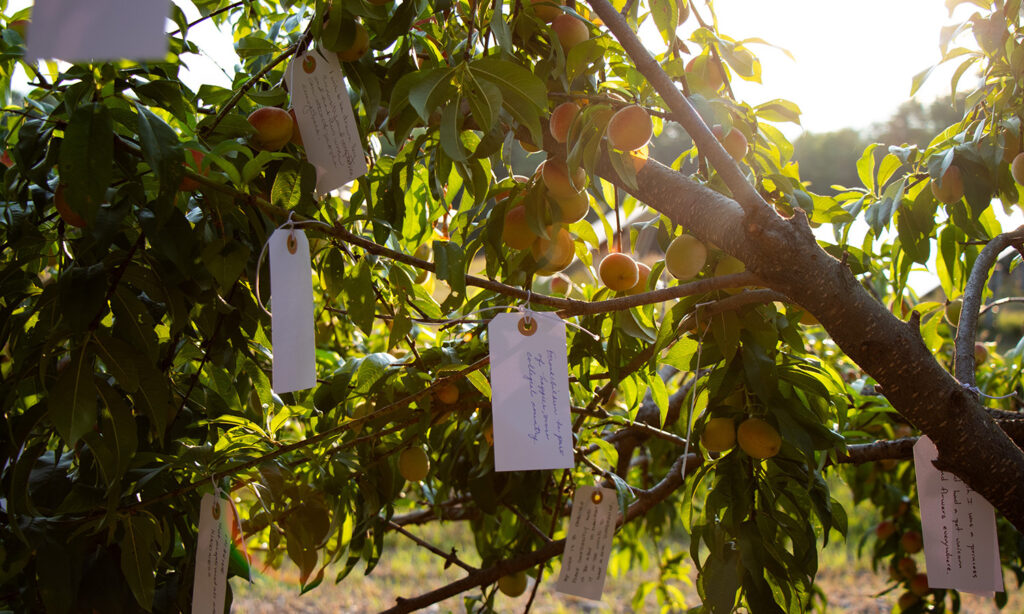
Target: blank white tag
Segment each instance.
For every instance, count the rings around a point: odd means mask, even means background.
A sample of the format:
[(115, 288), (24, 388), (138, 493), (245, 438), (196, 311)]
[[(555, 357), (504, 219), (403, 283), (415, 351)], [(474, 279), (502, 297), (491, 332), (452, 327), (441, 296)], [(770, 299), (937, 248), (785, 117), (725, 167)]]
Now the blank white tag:
[(26, 60), (32, 62), (42, 59), (59, 59), (71, 62), (78, 61), (123, 59), (136, 60), (164, 60), (168, 49), (165, 25), (169, 12), (170, 2), (164, 0), (36, 0), (27, 33)]
[[(568, 375), (566, 329), (564, 323), (556, 317), (535, 315), (528, 319), (522, 314), (500, 314), (493, 319), (488, 327), (495, 463), (497, 471), (538, 470), (569, 468), (574, 466)], [(526, 327), (526, 322), (532, 322), (532, 327)]]
[(922, 532), (929, 587), (934, 588), (948, 588), (970, 593), (989, 594), (1003, 590), (1003, 583), (994, 510), (991, 504), (952, 473), (937, 470), (931, 462), (938, 458), (937, 448), (929, 438), (922, 436), (913, 448), (922, 524)]
[(272, 384), (274, 392), (281, 393), (312, 388), (316, 385), (314, 315), (311, 262), (308, 241), (303, 232), (297, 229), (279, 228), (269, 238), (272, 323), (271, 337), (273, 357)]
[(618, 512), (615, 490), (591, 486), (578, 487), (575, 493), (560, 574), (555, 588), (559, 592), (574, 595), (593, 600), (600, 600), (602, 596)]
[(226, 584), (228, 570), (231, 527), (233, 520), (233, 511), (229, 502), (211, 494), (207, 494), (202, 497), (197, 541), (196, 560), (192, 606), (192, 614), (224, 614)]
[(317, 169), (317, 193), (325, 194), (367, 173), (367, 165), (343, 74), (335, 54), (329, 53), (324, 55), (314, 51), (295, 57), (290, 64), (288, 71), (292, 104), (309, 162)]

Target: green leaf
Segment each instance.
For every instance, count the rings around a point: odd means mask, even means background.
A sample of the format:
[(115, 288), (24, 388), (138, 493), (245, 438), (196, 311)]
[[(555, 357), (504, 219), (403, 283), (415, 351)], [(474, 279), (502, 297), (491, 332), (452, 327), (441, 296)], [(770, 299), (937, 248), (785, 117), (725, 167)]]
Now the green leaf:
[[(404, 76), (395, 87), (408, 87), (408, 101), (418, 113), (423, 121), (428, 121), (431, 113), (453, 95), (456, 91), (451, 79), (454, 69), (439, 68), (426, 71), (420, 71)], [(392, 107), (396, 104), (392, 101)]]
[(790, 101), (782, 99), (776, 99), (757, 105), (754, 109), (755, 115), (767, 121), (776, 122), (791, 122), (800, 125), (800, 120), (801, 110), (796, 104)]
[(109, 486), (114, 487), (129, 468), (138, 448), (138, 441), (137, 430), (134, 417), (124, 398), (119, 393), (104, 382), (99, 382), (97, 386), (101, 398), (106, 406), (107, 412), (101, 416), (100, 425), (100, 434), (105, 442), (109, 447), (112, 457), (114, 470), (110, 479)]
[(461, 135), (463, 115), (460, 109), (461, 97), (457, 96), (453, 101), (442, 108), (440, 130), (440, 144), (446, 155), (456, 162), (463, 162), (467, 160), (467, 154), (462, 145)]
[(856, 163), (856, 167), (859, 179), (866, 188), (873, 193), (876, 192), (875, 175), (874, 171), (875, 167), (874, 151), (879, 145), (879, 143), (873, 143), (866, 148), (861, 156)]
[(164, 188), (176, 189), (177, 185), (166, 185), (168, 175), (180, 175), (180, 173), (169, 172), (171, 164), (181, 168), (182, 151), (176, 132), (165, 122), (145, 107), (137, 103), (136, 107), (138, 114), (138, 132), (143, 157), (149, 165), (157, 179), (164, 183)]
[(61, 437), (68, 446), (72, 446), (87, 432), (93, 429), (98, 420), (97, 409), (97, 392), (94, 380), (91, 356), (87, 355), (88, 343), (72, 351), (70, 360), (59, 373), (50, 394), (48, 405), (48, 414)]
[(97, 331), (93, 337), (98, 356), (109, 372), (126, 392), (133, 392), (139, 388), (139, 378), (136, 363), (141, 360), (146, 360), (130, 344), (115, 338), (102, 331)]
[(367, 334), (372, 334), (373, 325), (375, 317), (376, 296), (374, 291), (370, 266), (365, 257), (356, 265), (346, 277), (348, 281), (346, 305), (350, 316), (355, 324)]
[(276, 206), (291, 210), (301, 208), (302, 205), (311, 204), (313, 200), (313, 194), (316, 184), (316, 173), (314, 167), (289, 157), (282, 164), (275, 177), (271, 193), (271, 202)]
[(114, 136), (112, 119), (107, 108), (100, 103), (90, 103), (77, 108), (72, 114), (65, 132), (65, 138), (61, 146), (59, 165), (61, 182), (67, 186), (65, 193), (70, 208), (84, 217), (89, 224), (94, 222), (100, 206), (106, 199), (106, 192), (113, 179)]
[(529, 130), (534, 143), (542, 143), (542, 133), (540, 125), (540, 115), (546, 107), (547, 93), (544, 82), (527, 69), (509, 61), (485, 58), (474, 61), (469, 66), (474, 77), (491, 82), (501, 90), (504, 108), (521, 124)]
[(650, 10), (656, 26), (664, 41), (667, 45), (671, 45), (676, 38), (676, 30), (678, 26), (679, 14), (679, 10), (677, 6), (676, 0), (652, 0), (650, 3)]
[(147, 611), (152, 609), (155, 593), (155, 569), (153, 552), (157, 541), (157, 531), (156, 520), (149, 514), (144, 512), (126, 517), (121, 523), (124, 533), (121, 542), (121, 566), (122, 572), (138, 603)]
[(669, 396), (664, 382), (658, 373), (655, 371), (648, 374), (649, 390), (653, 399), (659, 410), (659, 427), (664, 427), (669, 408), (668, 404)]
[(202, 258), (207, 269), (217, 282), (223, 293), (229, 290), (240, 276), (248, 261), (250, 253), (248, 246), (236, 241), (228, 241), (223, 246), (218, 242), (210, 243), (203, 251)]

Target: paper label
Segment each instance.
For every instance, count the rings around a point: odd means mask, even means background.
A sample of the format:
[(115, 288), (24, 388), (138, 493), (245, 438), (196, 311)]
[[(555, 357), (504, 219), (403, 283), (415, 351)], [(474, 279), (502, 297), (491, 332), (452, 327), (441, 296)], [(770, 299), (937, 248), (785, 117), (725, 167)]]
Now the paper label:
[(555, 587), (558, 592), (574, 595), (593, 600), (601, 600), (611, 551), (618, 510), (615, 490), (590, 486), (584, 486), (577, 489), (574, 497), (560, 574)]
[(308, 242), (304, 233), (299, 229), (279, 228), (271, 236), (269, 241), (272, 323), (271, 337), (273, 357), (272, 374), (272, 386), (275, 393), (282, 393), (312, 388), (316, 385), (314, 316), (311, 261)]
[(972, 593), (990, 594), (1004, 590), (1000, 561), (994, 509), (988, 501), (952, 473), (937, 470), (932, 463), (938, 456), (935, 444), (923, 435), (914, 446), (915, 469), (919, 496), (925, 557), (929, 586), (933, 588), (947, 588)]
[(164, 60), (169, 48), (165, 28), (170, 4), (165, 0), (36, 0), (28, 27), (25, 60), (32, 62), (42, 59), (60, 59), (70, 62), (79, 61), (124, 59), (137, 60)]
[[(528, 320), (522, 314), (499, 314), (488, 325), (495, 459), (496, 471), (537, 470), (570, 468), (574, 466), (568, 375), (566, 330), (564, 322), (554, 316), (534, 316)], [(519, 326), (524, 321), (533, 323), (531, 328)]]
[(192, 603), (192, 614), (223, 614), (226, 598), (226, 585), (229, 561), (229, 554), (231, 527), (233, 520), (233, 511), (229, 501), (207, 494), (202, 497), (197, 541), (195, 573)]
[(309, 162), (317, 169), (317, 192), (323, 195), (367, 173), (367, 166), (357, 125), (351, 105), (343, 72), (334, 53), (323, 55), (315, 50), (293, 58), (288, 70), (292, 105)]

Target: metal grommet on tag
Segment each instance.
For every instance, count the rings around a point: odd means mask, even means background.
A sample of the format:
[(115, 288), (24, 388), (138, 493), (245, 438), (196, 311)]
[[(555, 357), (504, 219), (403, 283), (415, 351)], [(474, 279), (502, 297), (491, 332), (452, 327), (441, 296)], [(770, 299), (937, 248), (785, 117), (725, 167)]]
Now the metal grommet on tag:
[(220, 503), (218, 502), (212, 506), (212, 515), (214, 519), (219, 520), (221, 514)]
[(535, 319), (529, 315), (525, 315), (519, 320), (518, 327), (520, 333), (525, 336), (531, 336), (536, 333), (538, 327)]
[(295, 254), (297, 250), (297, 242), (295, 238), (294, 233), (289, 233), (286, 243), (287, 248), (289, 253)]
[(596, 491), (592, 494), (591, 499), (594, 504), (599, 504), (603, 501), (603, 496), (601, 492), (600, 491)]

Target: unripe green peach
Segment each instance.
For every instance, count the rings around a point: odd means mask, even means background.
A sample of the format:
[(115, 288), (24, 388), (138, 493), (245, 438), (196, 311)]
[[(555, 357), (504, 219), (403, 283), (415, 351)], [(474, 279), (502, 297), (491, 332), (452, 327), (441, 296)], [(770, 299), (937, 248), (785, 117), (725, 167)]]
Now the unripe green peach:
[(362, 24), (355, 22), (355, 36), (351, 44), (346, 48), (337, 51), (337, 56), (340, 62), (355, 62), (365, 55), (369, 49), (369, 36), (367, 31)]
[(665, 258), (666, 268), (673, 277), (683, 281), (691, 279), (700, 273), (706, 263), (707, 255), (707, 247), (699, 240), (690, 234), (683, 234), (672, 241), (666, 251)]
[(530, 0), (535, 15), (546, 23), (552, 23), (556, 17), (565, 13), (557, 7), (562, 5), (562, 2), (555, 0)]
[(647, 110), (638, 105), (630, 105), (617, 111), (608, 122), (607, 133), (609, 143), (613, 148), (625, 151), (633, 151), (641, 148), (649, 142), (653, 134), (653, 123)]
[(714, 60), (708, 55), (700, 55), (690, 59), (685, 68), (686, 79), (690, 89), (698, 92), (715, 93), (721, 89), (726, 81), (720, 62)]
[(704, 429), (701, 436), (701, 442), (705, 449), (711, 452), (723, 452), (732, 448), (736, 442), (736, 429), (735, 422), (732, 418), (726, 417), (717, 417), (709, 420)]
[(557, 106), (552, 112), (549, 121), (549, 129), (553, 138), (560, 143), (565, 143), (568, 139), (569, 131), (573, 121), (578, 114), (580, 110), (579, 106), (574, 102), (568, 101)]
[(398, 467), (400, 475), (407, 481), (412, 482), (419, 482), (426, 478), (429, 471), (430, 464), (429, 459), (426, 453), (421, 447), (414, 446), (404, 450), (401, 454), (398, 461)]
[(639, 269), (635, 260), (627, 254), (614, 252), (604, 257), (599, 266), (598, 273), (603, 284), (611, 290), (617, 292), (626, 291), (634, 287), (639, 279)]
[(1024, 153), (1018, 153), (1013, 159), (1011, 166), (1011, 173), (1016, 183), (1024, 185)]

